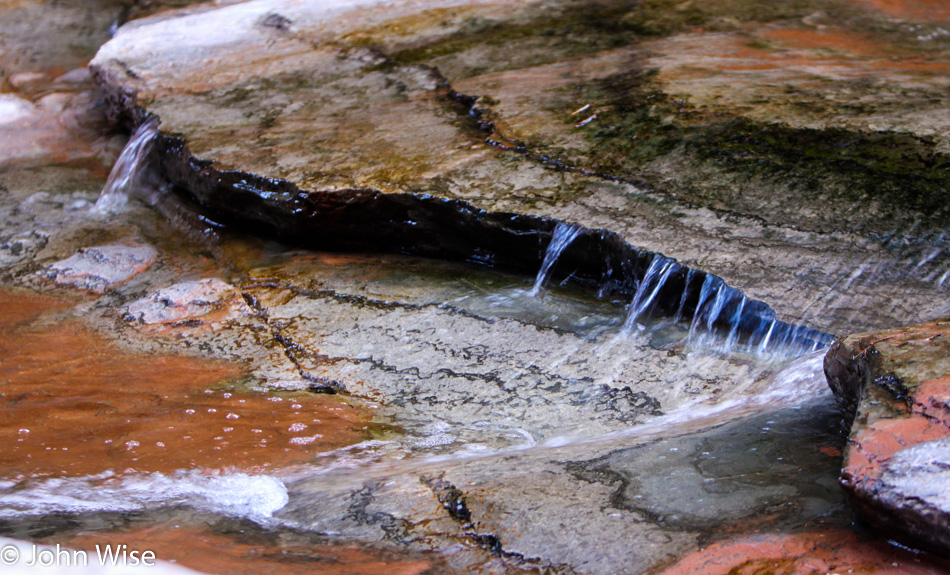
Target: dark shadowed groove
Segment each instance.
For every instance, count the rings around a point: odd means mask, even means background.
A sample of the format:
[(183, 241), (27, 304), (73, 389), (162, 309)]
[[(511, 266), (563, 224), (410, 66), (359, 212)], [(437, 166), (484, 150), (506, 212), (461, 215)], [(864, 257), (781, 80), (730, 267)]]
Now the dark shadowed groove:
[[(277, 238), (285, 242), (324, 250), (393, 252), (458, 261), (468, 261), (519, 274), (534, 275), (539, 269), (558, 220), (538, 216), (482, 210), (465, 201), (411, 193), (385, 193), (370, 189), (303, 191), (291, 182), (234, 170), (220, 170), (191, 154), (184, 140), (159, 132), (150, 159), (180, 195), (204, 208), (220, 222), (236, 230)], [(749, 299), (716, 276), (675, 263), (648, 315), (677, 317), (688, 323), (696, 319), (721, 334), (737, 334), (753, 345), (764, 339), (773, 347), (816, 348), (830, 344), (831, 336), (815, 330), (778, 321), (773, 310), (764, 302)], [(560, 256), (552, 274), (603, 296), (632, 300), (657, 253), (634, 248), (616, 232), (600, 229), (586, 229)], [(91, 68), (115, 120), (133, 129), (150, 115), (138, 105), (136, 94), (118, 88), (103, 69)], [(716, 311), (712, 313), (710, 293), (719, 294)]]

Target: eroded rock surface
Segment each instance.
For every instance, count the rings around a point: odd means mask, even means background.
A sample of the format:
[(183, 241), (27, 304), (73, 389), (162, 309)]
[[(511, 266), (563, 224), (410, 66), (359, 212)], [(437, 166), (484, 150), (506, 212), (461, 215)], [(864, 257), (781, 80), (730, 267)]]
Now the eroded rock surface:
[(64, 260), (51, 264), (44, 275), (55, 283), (70, 285), (96, 293), (101, 293), (123, 283), (149, 268), (156, 261), (157, 253), (153, 246), (129, 244), (131, 245), (110, 245), (82, 248), (74, 255)]
[(144, 298), (131, 303), (126, 309), (126, 316), (129, 320), (148, 325), (163, 324), (196, 326), (211, 321), (223, 321), (242, 313), (250, 313), (250, 309), (244, 304), (237, 289), (217, 278), (210, 278), (179, 283), (159, 290)]
[[(839, 0), (746, 6), (724, 1), (708, 8), (683, 8), (661, 0), (646, 6), (620, 1), (517, 4), (495, 2), (303, 3), (257, 0), (236, 5), (172, 13), (131, 23), (100, 51), (92, 66), (116, 113), (134, 124), (150, 113), (162, 121), (158, 155), (166, 176), (223, 222), (321, 247), (382, 249), (472, 260), (523, 271), (538, 267), (552, 224), (503, 216), (507, 212), (564, 220), (619, 233), (625, 241), (712, 273), (777, 309), (781, 320), (802, 316), (815, 327), (832, 332), (933, 317), (946, 311), (947, 245), (939, 232), (947, 222), (944, 145), (931, 127), (943, 104), (946, 40), (882, 15)], [(557, 275), (597, 283), (602, 291), (629, 298), (646, 266), (587, 277), (566, 265)], [(879, 310), (873, 317), (858, 311), (867, 305)]]
[[(645, 271), (671, 269), (639, 248), (665, 253), (689, 264), (666, 278), (679, 290), (655, 302), (667, 316), (697, 304), (702, 292), (728, 316), (765, 307), (704, 280), (715, 272), (790, 318), (831, 330), (931, 313), (940, 306), (947, 261), (933, 230), (942, 212), (924, 213), (942, 180), (926, 169), (920, 199), (905, 212), (832, 193), (837, 212), (787, 180), (815, 168), (820, 185), (869, 179), (824, 157), (823, 139), (853, 136), (867, 119), (898, 133), (854, 140), (846, 155), (889, 186), (895, 181), (883, 151), (897, 142), (904, 160), (918, 152), (925, 168), (940, 159), (939, 138), (911, 116), (892, 84), (913, 86), (908, 102), (937, 119), (942, 86), (939, 63), (942, 35), (926, 50), (882, 55), (827, 26), (856, 27), (841, 2), (672, 4), (665, 2), (255, 2), (188, 7), (129, 24), (105, 51), (98, 72), (115, 112), (159, 116), (164, 132), (154, 157), (190, 204), (127, 205), (108, 217), (92, 209), (122, 138), (109, 132), (83, 64), (112, 21), (143, 10), (110, 4), (19, 0), (0, 7), (0, 282), (15, 289), (58, 293), (62, 300), (5, 297), (1, 404), (14, 445), (0, 475), (0, 533), (24, 540), (81, 547), (122, 538), (194, 568), (373, 573), (656, 572), (704, 549), (748, 552), (744, 567), (800, 566), (796, 553), (823, 540), (776, 535), (757, 556), (745, 534), (849, 527), (853, 519), (836, 484), (842, 439), (814, 355), (773, 381), (774, 364), (748, 355), (705, 354), (685, 322), (632, 322), (623, 338), (624, 309)], [(159, 255), (152, 267), (100, 294), (42, 280), (43, 271), (85, 247), (147, 242)], [(548, 290), (527, 294), (557, 220), (580, 222), (588, 228), (556, 262)], [(827, 101), (830, 72), (864, 83), (870, 71), (899, 68), (900, 76), (876, 75), (860, 113), (849, 102), (849, 84)], [(811, 68), (823, 78), (802, 101), (835, 108), (828, 118), (775, 93), (808, 80)], [(943, 473), (913, 454), (894, 460), (893, 481)], [(905, 558), (844, 536), (839, 557), (867, 554), (880, 564)], [(906, 30), (871, 16), (899, 44), (936, 28)], [(386, 250), (388, 254), (306, 252), (300, 246)], [(481, 263), (479, 268), (390, 253), (439, 255)], [(878, 237), (923, 216), (918, 228), (884, 244)], [(781, 153), (812, 140), (805, 163)], [(898, 120), (875, 117), (883, 93)], [(289, 247), (245, 234), (263, 232), (292, 240)], [(61, 25), (65, 14), (90, 14), (82, 26)], [(842, 214), (863, 236), (829, 225)], [(724, 156), (692, 156), (705, 140)], [(790, 128), (762, 126), (774, 111)]]
[(825, 370), (830, 384), (850, 423), (850, 438), (840, 481), (856, 509), (875, 526), (912, 545), (924, 544), (945, 555), (950, 553), (950, 486), (946, 469), (950, 462), (947, 446), (950, 434), (950, 321), (944, 320), (872, 334), (850, 336), (836, 343), (825, 359)]

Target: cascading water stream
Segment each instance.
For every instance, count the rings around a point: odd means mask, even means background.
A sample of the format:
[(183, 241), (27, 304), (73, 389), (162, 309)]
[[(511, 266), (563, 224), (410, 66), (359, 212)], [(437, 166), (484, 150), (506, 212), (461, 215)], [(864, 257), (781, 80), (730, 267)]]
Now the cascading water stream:
[(628, 313), (620, 334), (622, 338), (631, 335), (637, 324), (637, 320), (648, 315), (655, 303), (656, 298), (673, 271), (678, 270), (681, 266), (671, 259), (661, 255), (655, 255), (628, 308)]
[(546, 249), (543, 261), (535, 280), (533, 287), (527, 294), (533, 297), (537, 296), (549, 279), (555, 265), (558, 259), (566, 248), (582, 233), (583, 229), (580, 225), (560, 222), (555, 227), (551, 240)]
[(153, 118), (148, 120), (138, 127), (129, 140), (112, 169), (105, 185), (95, 205), (95, 210), (100, 213), (107, 214), (119, 212), (127, 205), (129, 197), (142, 182), (147, 163), (147, 158), (152, 150), (155, 138), (158, 132), (158, 120)]

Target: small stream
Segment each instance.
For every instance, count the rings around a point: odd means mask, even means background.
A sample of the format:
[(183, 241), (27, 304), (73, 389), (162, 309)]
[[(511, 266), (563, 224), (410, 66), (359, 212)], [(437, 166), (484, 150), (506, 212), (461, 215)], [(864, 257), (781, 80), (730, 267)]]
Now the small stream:
[[(787, 319), (713, 275), (658, 253), (642, 252), (642, 272), (620, 290), (592, 289), (565, 266), (594, 232), (569, 221), (544, 220), (546, 245), (536, 276), (479, 265), (397, 253), (317, 251), (266, 239), (220, 223), (176, 194), (150, 170), (158, 124), (144, 122), (119, 154), (115, 136), (104, 127), (55, 137), (86, 146), (65, 164), (51, 151), (26, 160), (0, 158), (4, 215), (0, 229), (3, 300), (0, 328), (0, 429), (9, 445), (0, 456), (0, 537), (33, 543), (83, 549), (114, 542), (154, 550), (169, 574), (183, 567), (207, 573), (573, 573), (566, 562), (537, 558), (563, 545), (541, 540), (531, 528), (559, 524), (565, 548), (590, 546), (591, 572), (609, 572), (599, 561), (603, 532), (646, 547), (666, 545), (664, 560), (642, 559), (653, 573), (697, 549), (749, 533), (793, 535), (834, 528), (886, 546), (856, 523), (837, 482), (846, 438), (821, 363), (833, 335), (809, 327), (815, 308)], [(40, 270), (88, 245), (133, 242), (155, 245), (161, 257), (152, 269), (104, 294), (80, 293), (42, 280)], [(890, 261), (869, 260), (811, 304), (841, 315), (857, 314), (857, 292), (887, 273), (920, 278), (931, 296), (943, 297), (950, 284), (943, 262), (946, 234), (890, 247)], [(241, 309), (216, 323), (194, 318), (147, 327), (128, 319), (129, 305), (169, 286), (200, 278), (226, 282), (230, 299), (210, 302), (214, 310)], [(46, 120), (102, 112), (87, 76), (74, 102)], [(33, 85), (5, 98), (39, 102), (46, 94)], [(0, 129), (23, 118), (12, 106), (0, 107)], [(65, 81), (44, 78), (50, 92)]]

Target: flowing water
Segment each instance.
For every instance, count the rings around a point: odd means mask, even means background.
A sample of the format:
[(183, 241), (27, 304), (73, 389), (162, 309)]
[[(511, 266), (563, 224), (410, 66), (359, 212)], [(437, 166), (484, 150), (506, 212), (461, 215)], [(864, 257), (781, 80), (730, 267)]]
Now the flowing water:
[[(392, 425), (375, 436), (333, 427), (359, 424), (358, 414), (334, 423), (336, 403), (314, 403), (315, 396), (269, 396), (239, 383), (202, 383), (194, 374), (176, 378), (146, 366), (163, 384), (129, 374), (113, 374), (110, 362), (122, 354), (99, 342), (92, 353), (77, 342), (66, 344), (74, 353), (87, 354), (84, 368), (93, 380), (127, 378), (166, 394), (158, 404), (131, 393), (119, 417), (134, 416), (150, 423), (138, 428), (102, 415), (102, 404), (115, 402), (95, 389), (77, 389), (78, 377), (71, 376), (73, 395), (100, 410), (97, 425), (84, 424), (91, 436), (79, 443), (59, 440), (65, 430), (41, 419), (18, 429), (20, 446), (7, 466), (19, 473), (0, 482), (0, 533), (43, 543), (88, 546), (90, 533), (117, 533), (148, 546), (179, 530), (187, 537), (224, 537), (237, 521), (252, 540), (286, 554), (293, 546), (268, 540), (268, 533), (328, 533), (317, 525), (342, 521), (329, 505), (324, 511), (304, 503), (313, 499), (333, 501), (375, 480), (386, 482), (518, 457), (528, 469), (549, 460), (571, 459), (576, 478), (589, 477), (588, 461), (600, 455), (612, 471), (641, 485), (625, 505), (651, 516), (657, 528), (668, 531), (699, 530), (712, 537), (736, 522), (780, 528), (827, 523), (847, 525), (851, 518), (834, 483), (842, 439), (835, 432), (836, 414), (821, 370), (822, 352), (804, 354), (792, 331), (774, 340), (775, 321), (740, 345), (738, 328), (747, 309), (745, 296), (708, 275), (701, 289), (699, 308), (689, 323), (681, 322), (684, 295), (671, 317), (652, 317), (656, 294), (681, 266), (669, 258), (655, 255), (630, 304), (603, 300), (572, 289), (554, 288), (540, 292), (561, 254), (581, 232), (577, 226), (557, 227), (532, 287), (528, 279), (462, 264), (396, 256), (343, 256), (291, 250), (276, 244), (261, 250), (240, 237), (225, 238), (216, 251), (244, 270), (249, 286), (278, 277), (302, 292), (318, 277), (321, 293), (379, 307), (381, 313), (404, 306), (437, 309), (496, 324), (507, 321), (579, 337), (575, 346), (549, 349), (553, 365), (583, 360), (588, 354), (621, 370), (627, 361), (651, 362), (670, 353), (687, 354), (690, 373), (714, 373), (727, 358), (731, 390), (716, 397), (682, 401), (679, 407), (638, 423), (595, 432), (579, 429), (533, 427), (530, 418), (500, 431), (472, 429), (449, 413), (425, 419), (424, 413), (373, 405)], [(46, 319), (38, 328), (29, 315), (13, 319), (7, 339), (41, 328), (26, 347), (7, 350), (14, 363), (76, 361), (72, 358), (39, 360), (40, 352), (53, 353), (78, 331), (67, 323), (59, 336)], [(99, 202), (117, 208), (135, 181), (155, 126), (136, 132), (111, 176)], [(441, 558), (370, 545), (364, 552), (387, 557), (392, 565), (440, 565)], [(190, 560), (175, 548), (189, 548), (183, 541), (160, 549), (198, 569), (208, 564), (203, 550)], [(600, 395), (578, 394), (574, 407), (601, 405)], [(149, 536), (133, 536), (123, 527), (131, 520)], [(20, 403), (18, 409), (42, 413), (46, 404)], [(790, 511), (771, 516), (767, 509), (782, 501)], [(53, 301), (39, 303), (39, 310), (69, 308)], [(245, 569), (256, 570), (262, 562), (248, 554)], [(216, 426), (196, 421), (201, 416), (220, 419)], [(437, 568), (447, 572), (460, 567), (458, 560)], [(237, 261), (234, 253), (257, 253), (247, 261)], [(344, 559), (355, 566), (365, 559), (358, 554)], [(266, 406), (288, 407), (284, 417)], [(195, 523), (221, 525), (204, 532)], [(389, 496), (385, 491), (374, 495), (383, 503)], [(358, 541), (364, 527), (352, 526)]]
[(537, 296), (541, 291), (549, 279), (555, 265), (558, 259), (566, 248), (583, 232), (583, 228), (576, 224), (567, 224), (560, 221), (556, 226), (545, 252), (543, 261), (535, 280), (534, 284), (529, 292), (529, 296)]
[[(147, 280), (133, 280), (105, 298), (36, 296), (35, 291), (54, 289), (33, 277), (33, 267), (16, 268), (4, 282), (26, 277), (26, 287), (1, 294), (0, 431), (9, 444), (0, 455), (0, 536), (83, 549), (114, 541), (156, 550), (158, 556), (207, 573), (448, 573), (545, 571), (546, 567), (515, 559), (505, 549), (533, 539), (544, 522), (521, 512), (553, 509), (550, 524), (573, 530), (580, 542), (588, 531), (614, 532), (600, 521), (650, 526), (645, 546), (682, 539), (681, 554), (742, 532), (795, 533), (832, 525), (849, 533), (854, 519), (836, 483), (843, 443), (836, 409), (822, 373), (823, 349), (833, 337), (806, 326), (818, 299), (787, 324), (726, 282), (655, 253), (629, 300), (598, 298), (567, 283), (548, 287), (559, 261), (586, 232), (582, 226), (560, 222), (553, 230), (535, 279), (464, 264), (388, 254), (343, 254), (306, 251), (224, 230), (171, 199), (149, 169), (158, 122), (148, 121), (131, 136), (96, 200), (101, 175), (83, 176), (88, 198), (48, 201), (69, 225), (82, 244), (56, 243), (45, 222), (43, 236), (3, 230), (4, 266), (44, 240), (55, 258), (88, 243), (145, 238), (161, 247), (162, 257)], [(192, 318), (156, 327), (134, 325), (120, 314), (127, 304), (173, 282), (219, 276), (236, 286), (248, 310), (229, 323), (206, 325)], [(868, 285), (886, 272), (918, 277), (941, 295), (947, 286), (945, 234), (902, 249), (889, 261), (869, 260), (823, 294), (822, 305)], [(36, 209), (64, 184), (52, 176), (17, 200), (16, 210)], [(683, 291), (661, 310), (658, 296), (674, 282)], [(348, 393), (323, 396), (323, 381), (343, 382)], [(271, 352), (291, 370), (253, 363)], [(444, 493), (469, 492), (467, 508)]]
[(113, 167), (98, 199), (95, 204), (96, 211), (103, 214), (113, 214), (122, 211), (128, 203), (131, 197), (145, 198), (150, 185), (147, 181), (150, 164), (148, 157), (154, 147), (154, 139), (158, 132), (158, 120), (153, 118), (142, 123), (134, 132)]

